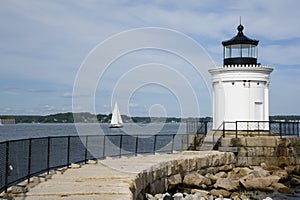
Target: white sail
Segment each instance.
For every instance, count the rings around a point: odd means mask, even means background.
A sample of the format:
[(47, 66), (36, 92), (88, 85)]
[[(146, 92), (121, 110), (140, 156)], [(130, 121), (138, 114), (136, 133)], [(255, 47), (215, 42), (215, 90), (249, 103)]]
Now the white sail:
[(115, 103), (114, 109), (112, 115), (111, 123), (110, 124), (110, 128), (118, 128), (122, 127), (122, 123), (123, 123), (118, 107), (117, 103)]

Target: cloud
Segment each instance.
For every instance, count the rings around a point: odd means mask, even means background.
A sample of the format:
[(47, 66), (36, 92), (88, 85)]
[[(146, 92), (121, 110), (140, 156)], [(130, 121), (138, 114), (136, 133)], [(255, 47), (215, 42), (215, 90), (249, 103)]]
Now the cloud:
[[(65, 2), (57, 0), (49, 1), (40, 1), (28, 0), (22, 1), (13, 0), (2, 2), (0, 9), (0, 24), (1, 28), (0, 37), (0, 83), (2, 87), (1, 91), (8, 95), (3, 99), (15, 98), (16, 93), (24, 98), (31, 98), (37, 103), (49, 105), (50, 97), (54, 107), (63, 109), (62, 105), (66, 103), (61, 97), (71, 98), (72, 94), (65, 91), (71, 91), (78, 70), (80, 65), (91, 50), (99, 43), (111, 36), (125, 30), (150, 26), (174, 29), (184, 33), (197, 40), (219, 64), (222, 60), (222, 52), (221, 41), (230, 38), (235, 35), (240, 15), (245, 28), (245, 35), (260, 40), (260, 59), (267, 65), (299, 65), (299, 41), (300, 29), (298, 23), (300, 15), (298, 11), (299, 5), (298, 0), (275, 0), (271, 2), (255, 0), (251, 1), (232, 1), (204, 0), (200, 2), (196, 0), (192, 0), (185, 2), (178, 0), (130, 1), (126, 0), (116, 1), (98, 1), (94, 0)], [(144, 59), (150, 62), (152, 54), (147, 52), (139, 58), (142, 63)], [(175, 59), (166, 60), (154, 58), (164, 64), (175, 65)], [(184, 71), (192, 83), (198, 83), (195, 77)], [(125, 60), (131, 64), (142, 64), (137, 60)], [(132, 79), (124, 88), (130, 88), (132, 83), (139, 80)], [(26, 108), (32, 107), (18, 101), (19, 106)], [(84, 97), (88, 94), (75, 94), (72, 96)], [(173, 84), (182, 89), (180, 81)], [(295, 85), (291, 91), (299, 91)], [(37, 94), (46, 94), (42, 97), (37, 98)], [(145, 78), (146, 74), (141, 74), (139, 78)], [(109, 96), (107, 90), (104, 96)], [(7, 106), (11, 102), (4, 102)], [(17, 105), (10, 105), (11, 109)], [(12, 102), (17, 102), (16, 98)]]

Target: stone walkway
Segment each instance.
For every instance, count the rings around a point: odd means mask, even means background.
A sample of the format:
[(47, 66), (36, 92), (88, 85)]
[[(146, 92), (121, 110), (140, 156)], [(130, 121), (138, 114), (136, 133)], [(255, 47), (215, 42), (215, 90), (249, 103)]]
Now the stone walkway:
[(188, 151), (186, 152), (179, 152), (172, 154), (140, 155), (136, 157), (108, 158), (104, 160), (100, 160), (95, 164), (87, 164), (77, 169), (72, 168), (68, 169), (63, 173), (59, 173), (52, 175), (52, 178), (40, 183), (33, 187), (29, 188), (29, 192), (23, 194), (19, 197), (15, 197), (16, 200), (54, 200), (61, 199), (72, 200), (87, 199), (92, 200), (96, 199), (103, 200), (112, 200), (116, 199), (121, 200), (126, 200), (133, 199), (129, 188), (138, 173), (146, 169), (150, 169), (152, 166), (161, 162), (176, 160), (182, 158), (202, 157), (206, 156), (209, 152), (194, 152)]

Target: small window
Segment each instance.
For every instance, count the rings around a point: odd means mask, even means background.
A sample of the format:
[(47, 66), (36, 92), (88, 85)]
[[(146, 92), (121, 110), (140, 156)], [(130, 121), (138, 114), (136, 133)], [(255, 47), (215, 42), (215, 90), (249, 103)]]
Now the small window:
[(232, 86), (233, 85), (236, 83), (232, 82)]

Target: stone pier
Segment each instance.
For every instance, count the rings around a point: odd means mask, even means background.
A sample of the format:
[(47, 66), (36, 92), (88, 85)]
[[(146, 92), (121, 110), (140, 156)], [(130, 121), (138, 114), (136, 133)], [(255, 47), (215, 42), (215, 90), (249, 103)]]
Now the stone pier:
[(183, 152), (178, 152), (170, 154), (141, 155), (134, 157), (108, 158), (104, 160), (99, 160), (96, 164), (74, 165), (66, 170), (61, 170), (57, 173), (53, 174), (51, 178), (32, 187), (33, 183), (26, 186), (29, 191), (26, 193), (15, 194), (15, 200), (45, 200), (70, 199), (74, 200), (89, 199), (110, 200), (114, 199), (123, 200), (144, 199), (146, 193), (156, 193), (165, 191), (177, 184), (176, 179), (180, 179), (189, 172), (203, 170), (210, 172), (233, 168), (236, 162), (236, 159), (233, 153), (212, 151), (187, 151)]

